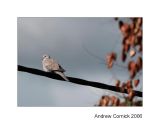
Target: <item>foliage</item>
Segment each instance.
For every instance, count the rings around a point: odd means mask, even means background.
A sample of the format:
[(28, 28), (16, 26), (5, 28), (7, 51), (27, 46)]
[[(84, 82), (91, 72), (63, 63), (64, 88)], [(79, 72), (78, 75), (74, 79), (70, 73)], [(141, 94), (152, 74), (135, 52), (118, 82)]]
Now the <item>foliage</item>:
[[(129, 61), (126, 67), (127, 67), (130, 79), (124, 82), (119, 81), (121, 80), (116, 80), (115, 85), (118, 88), (120, 88), (123, 94), (123, 99), (125, 100), (121, 101), (118, 97), (114, 96), (108, 96), (106, 95), (102, 96), (99, 102), (98, 106), (142, 106), (142, 100), (134, 100), (135, 94), (133, 89), (137, 87), (139, 85), (140, 81), (139, 79), (135, 79), (136, 75), (142, 71), (142, 66), (143, 62), (142, 57), (142, 18), (138, 17), (139, 18), (130, 18), (131, 22), (132, 23), (126, 23), (119, 19), (120, 18), (115, 18), (115, 21), (118, 21), (119, 29), (121, 31), (123, 38), (122, 43), (121, 56), (121, 60), (124, 64), (126, 60), (128, 57)], [(118, 61), (117, 58), (118, 54), (114, 53), (116, 52), (112, 52), (106, 55), (106, 65), (108, 69), (112, 69), (112, 66), (113, 68), (115, 62)], [(126, 89), (128, 94), (126, 95), (125, 96), (124, 92)], [(131, 60), (133, 59), (131, 58), (136, 57), (135, 59), (136, 61)], [(138, 57), (134, 56), (138, 53), (141, 55), (136, 56)]]

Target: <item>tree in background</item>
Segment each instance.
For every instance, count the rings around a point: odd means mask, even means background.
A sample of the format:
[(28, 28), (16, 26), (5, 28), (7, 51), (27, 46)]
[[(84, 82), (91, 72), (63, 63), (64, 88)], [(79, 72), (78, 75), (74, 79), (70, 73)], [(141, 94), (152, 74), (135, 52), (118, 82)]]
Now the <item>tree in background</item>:
[[(115, 85), (118, 88), (120, 88), (123, 94), (123, 99), (125, 100), (121, 101), (119, 97), (114, 96), (110, 96), (106, 95), (102, 96), (99, 102), (98, 106), (142, 106), (142, 100), (137, 100), (133, 98), (135, 98), (135, 94), (133, 89), (137, 87), (141, 83), (140, 80), (141, 79), (136, 78), (136, 76), (140, 76), (142, 73), (142, 49), (142, 18), (138, 18), (130, 18), (131, 22), (132, 23), (126, 23), (118, 18), (115, 18), (116, 22), (117, 20), (119, 24), (119, 28), (122, 34), (123, 39), (122, 42), (121, 57), (121, 61), (125, 64), (126, 59), (128, 58), (129, 60), (125, 66), (117, 64), (117, 58), (118, 54), (113, 51), (113, 52), (107, 54), (105, 59), (106, 61), (106, 67), (110, 70), (111, 70), (113, 66), (118, 65), (128, 69), (128, 72), (130, 79), (124, 82), (119, 81), (121, 80), (116, 80)], [(123, 93), (126, 89), (128, 94)], [(138, 56), (135, 55), (138, 54)], [(134, 61), (133, 59), (134, 57)]]

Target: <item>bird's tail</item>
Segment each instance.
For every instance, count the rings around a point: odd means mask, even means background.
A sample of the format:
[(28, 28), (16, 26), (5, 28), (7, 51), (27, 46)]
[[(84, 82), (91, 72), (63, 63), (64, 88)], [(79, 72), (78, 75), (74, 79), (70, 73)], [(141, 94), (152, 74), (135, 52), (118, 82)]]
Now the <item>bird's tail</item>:
[(59, 72), (58, 71), (56, 72), (55, 73), (61, 76), (64, 80), (69, 81), (69, 79), (63, 74), (65, 73)]

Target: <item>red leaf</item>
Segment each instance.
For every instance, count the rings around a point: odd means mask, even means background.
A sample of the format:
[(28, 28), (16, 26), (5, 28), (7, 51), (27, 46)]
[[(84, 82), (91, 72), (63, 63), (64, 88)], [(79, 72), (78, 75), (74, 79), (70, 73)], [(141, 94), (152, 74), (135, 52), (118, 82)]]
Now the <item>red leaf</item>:
[(129, 79), (126, 83), (126, 87), (127, 89), (132, 88), (132, 81), (130, 80)]
[(139, 79), (135, 80), (134, 81), (134, 86), (137, 87), (139, 83)]
[(132, 80), (135, 76), (137, 72), (137, 65), (134, 61), (130, 61), (128, 65), (128, 69), (130, 73), (130, 77)]
[(126, 23), (124, 23), (121, 21), (119, 21), (119, 27), (124, 37), (128, 36), (130, 32), (130, 25)]
[(143, 58), (139, 57), (137, 59), (137, 71), (140, 71), (142, 68), (142, 59)]
[(113, 64), (116, 59), (116, 53), (112, 52), (113, 53), (108, 54), (106, 58), (107, 67), (110, 69), (111, 67), (112, 69)]

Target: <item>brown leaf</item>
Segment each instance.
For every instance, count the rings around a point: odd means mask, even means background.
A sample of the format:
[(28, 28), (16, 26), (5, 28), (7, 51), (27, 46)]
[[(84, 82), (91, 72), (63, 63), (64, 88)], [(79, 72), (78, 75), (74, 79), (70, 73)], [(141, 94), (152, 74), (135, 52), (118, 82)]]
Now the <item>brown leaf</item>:
[(128, 88), (127, 91), (128, 94), (131, 92), (132, 88)]
[(142, 25), (142, 18), (137, 18), (136, 25), (139, 29)]
[(126, 88), (128, 89), (132, 88), (132, 81), (130, 80), (129, 79), (126, 83)]
[(135, 45), (142, 45), (142, 36), (137, 36), (137, 39), (135, 41)]
[(121, 21), (119, 21), (119, 27), (124, 37), (128, 36), (130, 32), (130, 25), (126, 23), (124, 23)]
[(140, 71), (142, 68), (142, 59), (143, 58), (139, 57), (137, 59), (137, 71)]
[(133, 79), (135, 77), (136, 73), (134, 70), (131, 70), (130, 73), (130, 78)]
[(111, 96), (111, 105), (113, 106), (117, 106), (121, 103), (120, 102), (119, 98), (115, 97), (116, 96)]
[(99, 103), (99, 106), (108, 106), (109, 102), (109, 97), (107, 96), (102, 96), (102, 97)]
[(99, 106), (106, 106), (106, 100), (105, 99), (101, 99), (99, 103)]
[(111, 105), (115, 105), (114, 104), (116, 97), (115, 96), (111, 96)]
[(139, 83), (139, 79), (135, 80), (134, 81), (134, 86), (137, 87)]
[(132, 90), (134, 89), (130, 89), (128, 96), (128, 98), (131, 102), (132, 101), (135, 95), (134, 91)]
[(134, 33), (137, 34), (137, 33), (141, 27), (142, 25), (142, 18), (136, 18), (134, 21), (135, 28), (134, 29)]
[(119, 98), (116, 98), (114, 102), (115, 107), (116, 106), (119, 106), (120, 102)]
[(131, 70), (136, 70), (136, 63), (134, 61), (130, 61), (128, 64), (128, 68), (129, 72)]
[(106, 58), (107, 67), (110, 69), (111, 67), (112, 69), (113, 63), (116, 59), (116, 53), (112, 52), (113, 53), (108, 54)]
[(134, 61), (130, 61), (128, 64), (128, 69), (130, 74), (130, 78), (133, 79), (135, 76), (137, 72), (137, 65)]
[(132, 35), (129, 35), (128, 40), (129, 40), (129, 44), (132, 46), (136, 46), (135, 45), (136, 36), (134, 34), (130, 34)]

